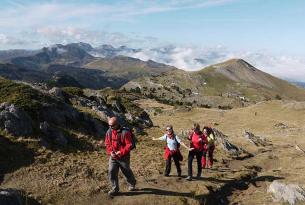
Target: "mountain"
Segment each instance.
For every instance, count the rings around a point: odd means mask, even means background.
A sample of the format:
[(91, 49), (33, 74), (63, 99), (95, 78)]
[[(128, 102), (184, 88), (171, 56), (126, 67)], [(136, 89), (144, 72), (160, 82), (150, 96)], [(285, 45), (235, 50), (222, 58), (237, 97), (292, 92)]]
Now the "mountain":
[[(134, 58), (122, 56), (108, 57), (113, 53), (125, 50), (134, 50), (123, 46), (116, 48), (109, 45), (104, 45), (100, 47), (94, 48), (89, 44), (83, 43), (73, 43), (71, 44), (63, 45), (59, 44), (49, 47), (45, 47), (38, 52), (31, 56), (21, 57), (17, 57), (10, 60), (8, 64), (0, 64), (0, 75), (15, 80), (23, 80), (27, 82), (47, 82), (60, 87), (65, 86), (74, 86), (95, 89), (99, 89), (107, 87), (118, 88), (120, 87), (132, 79), (145, 76), (158, 75), (163, 72), (176, 69), (176, 68), (152, 61), (144, 61)], [(94, 57), (90, 53), (97, 51), (101, 52), (104, 51), (109, 53), (104, 56), (109, 56), (104, 58)]]
[(141, 49), (136, 49), (130, 48), (126, 46), (120, 46), (116, 48), (111, 45), (105, 44), (98, 47), (94, 48), (90, 50), (87, 50), (90, 54), (96, 57), (101, 57), (112, 58), (116, 56), (132, 53), (136, 53), (141, 51)]
[(31, 50), (17, 49), (14, 49), (10, 50), (0, 50), (0, 62), (6, 62), (10, 60), (11, 59), (19, 57), (25, 57), (34, 55), (38, 53), (40, 51), (38, 50)]
[(300, 87), (305, 88), (305, 82), (299, 82), (291, 81), (291, 83)]
[(155, 75), (159, 75), (162, 73), (167, 71), (176, 70), (177, 68), (149, 60), (150, 61), (144, 61), (134, 58), (123, 56), (115, 56), (117, 57), (107, 58), (100, 58), (96, 59), (85, 65), (83, 66), (86, 68), (97, 69), (105, 71), (112, 75), (118, 76), (125, 79), (131, 80), (139, 77)]
[(305, 90), (297, 87), (285, 81), (263, 72), (241, 59), (233, 59), (222, 63), (213, 65), (196, 72), (188, 72), (180, 70), (176, 70), (170, 71), (161, 76), (149, 77), (132, 80), (121, 88), (124, 89), (142, 93), (143, 94), (171, 104), (177, 104), (196, 105), (206, 107), (217, 107), (227, 109), (234, 107), (238, 107), (247, 105), (261, 101), (275, 99), (282, 99), (305, 100)]
[(51, 47), (45, 47), (38, 53), (32, 56), (22, 57), (18, 57), (10, 60), (10, 63), (29, 69), (37, 70), (42, 69), (52, 64), (58, 64), (74, 66), (81, 66), (81, 65), (89, 62), (95, 58), (89, 54), (86, 50), (91, 51), (89, 50), (93, 48), (89, 44), (79, 43), (73, 43), (65, 45), (57, 44)]

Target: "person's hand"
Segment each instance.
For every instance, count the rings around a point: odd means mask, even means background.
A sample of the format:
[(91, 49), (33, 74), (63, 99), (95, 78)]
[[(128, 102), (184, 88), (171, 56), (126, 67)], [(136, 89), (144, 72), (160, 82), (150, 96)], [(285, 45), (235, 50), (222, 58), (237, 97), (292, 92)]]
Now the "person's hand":
[(111, 153), (111, 157), (114, 158), (116, 157), (116, 155), (114, 151), (112, 152)]
[(105, 141), (101, 140), (97, 143), (97, 146), (102, 147), (104, 142)]
[(156, 140), (156, 138), (154, 137), (152, 137), (152, 140)]
[(120, 151), (116, 151), (118, 152), (115, 152), (115, 155), (119, 156), (120, 155)]
[(188, 149), (190, 151), (192, 151), (196, 148), (193, 147)]

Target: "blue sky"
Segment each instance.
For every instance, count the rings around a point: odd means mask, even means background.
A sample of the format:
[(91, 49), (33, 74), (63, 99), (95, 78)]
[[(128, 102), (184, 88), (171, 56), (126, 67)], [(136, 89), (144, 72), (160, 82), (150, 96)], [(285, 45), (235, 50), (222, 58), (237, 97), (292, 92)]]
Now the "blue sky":
[(216, 48), (223, 47), (229, 52), (242, 53), (249, 52), (256, 53), (266, 53), (282, 58), (294, 58), (288, 62), (294, 62), (293, 66), (301, 66), (305, 57), (305, 25), (305, 0), (167, 0), (118, 0), (96, 0), (92, 1), (86, 0), (47, 0), (43, 1), (33, 0), (24, 1), (20, 0), (1, 0), (0, 5), (0, 50), (14, 48), (38, 48), (56, 43), (66, 43), (84, 41), (97, 46), (104, 43), (112, 44), (116, 46), (127, 45), (135, 47), (148, 46), (152, 47), (168, 44), (173, 44), (187, 47)]

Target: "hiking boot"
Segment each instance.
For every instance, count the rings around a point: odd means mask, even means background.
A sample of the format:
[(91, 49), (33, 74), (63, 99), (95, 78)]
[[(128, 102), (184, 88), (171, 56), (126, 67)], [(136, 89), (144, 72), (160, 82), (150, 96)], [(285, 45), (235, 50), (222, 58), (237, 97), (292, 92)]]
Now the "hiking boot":
[(196, 179), (200, 179), (201, 177), (201, 175), (197, 175), (196, 178)]
[(118, 193), (118, 191), (114, 190), (110, 190), (108, 193), (109, 196), (116, 196)]
[(135, 191), (136, 190), (135, 186), (129, 186), (128, 190), (131, 191)]
[(169, 177), (169, 174), (164, 174), (165, 177)]
[(186, 180), (191, 181), (192, 179), (191, 175), (190, 177), (189, 175), (186, 179)]
[(178, 177), (181, 177), (182, 176), (181, 173), (178, 173)]

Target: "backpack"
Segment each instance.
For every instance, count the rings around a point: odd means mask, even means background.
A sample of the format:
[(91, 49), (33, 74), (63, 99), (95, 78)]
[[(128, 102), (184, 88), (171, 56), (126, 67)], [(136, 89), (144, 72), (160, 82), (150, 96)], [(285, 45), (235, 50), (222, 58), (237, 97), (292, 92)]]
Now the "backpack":
[[(176, 141), (177, 145), (177, 149), (181, 148), (180, 147), (180, 143), (177, 141), (176, 136), (174, 133), (174, 140)], [(167, 138), (168, 136), (166, 134), (166, 141), (167, 143)]]
[[(124, 140), (122, 136), (125, 136), (126, 132), (128, 132), (128, 130), (131, 134), (131, 141), (132, 143), (131, 150), (136, 149), (136, 144), (137, 140), (134, 134), (130, 128), (126, 127), (122, 127), (120, 132), (118, 132), (120, 140), (118, 142), (120, 147), (121, 143), (121, 142), (125, 141)], [(112, 145), (112, 130), (109, 128), (107, 132), (107, 136), (108, 135)]]

